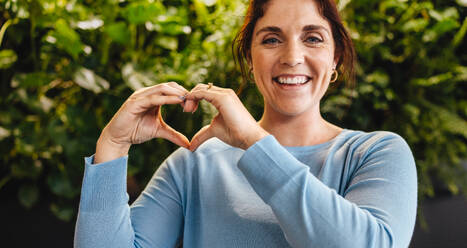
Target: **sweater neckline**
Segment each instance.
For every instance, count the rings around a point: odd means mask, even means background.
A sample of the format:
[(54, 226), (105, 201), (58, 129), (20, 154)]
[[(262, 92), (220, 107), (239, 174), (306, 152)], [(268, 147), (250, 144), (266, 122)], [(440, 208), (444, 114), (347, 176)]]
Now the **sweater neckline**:
[(285, 149), (292, 153), (300, 153), (314, 151), (321, 149), (324, 149), (328, 147), (332, 144), (337, 140), (344, 136), (344, 134), (351, 130), (345, 129), (343, 129), (339, 134), (330, 140), (323, 143), (318, 144), (309, 146), (284, 146)]

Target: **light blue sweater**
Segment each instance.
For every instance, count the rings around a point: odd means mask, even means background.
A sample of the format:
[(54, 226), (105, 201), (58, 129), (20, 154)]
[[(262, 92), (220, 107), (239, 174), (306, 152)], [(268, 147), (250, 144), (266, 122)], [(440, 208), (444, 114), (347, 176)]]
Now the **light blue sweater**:
[(365, 132), (345, 130), (335, 138), (323, 144), (303, 147), (284, 147), (271, 135), (264, 138), (245, 151), (228, 145), (214, 138), (206, 142), (193, 153), (181, 147), (164, 161), (137, 200), (129, 207), (126, 186), (127, 156), (97, 165), (92, 165), (93, 157), (85, 157), (85, 169), (74, 243), (75, 247), (115, 248), (120, 247), (172, 247), (182, 238), (184, 248), (197, 247), (213, 248), (242, 247), (354, 247), (405, 247), (409, 245), (415, 223), (417, 203), (417, 180), (415, 163), (409, 147), (401, 137), (389, 132)]

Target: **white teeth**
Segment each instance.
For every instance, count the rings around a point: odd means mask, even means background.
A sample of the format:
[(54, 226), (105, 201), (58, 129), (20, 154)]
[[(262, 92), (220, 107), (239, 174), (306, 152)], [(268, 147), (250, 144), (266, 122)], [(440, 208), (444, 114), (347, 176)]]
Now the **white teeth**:
[(277, 78), (277, 81), (282, 84), (302, 84), (308, 81), (307, 77), (303, 76), (298, 76), (296, 77), (281, 77)]

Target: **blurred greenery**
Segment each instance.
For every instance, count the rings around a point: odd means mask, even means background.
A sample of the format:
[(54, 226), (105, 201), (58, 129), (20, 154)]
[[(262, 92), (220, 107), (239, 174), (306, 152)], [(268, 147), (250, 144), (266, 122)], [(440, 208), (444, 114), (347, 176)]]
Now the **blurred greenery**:
[[(123, 102), (134, 90), (166, 81), (176, 81), (188, 88), (202, 82), (215, 82), (216, 85), (238, 89), (242, 81), (238, 70), (234, 64), (230, 50), (231, 42), (245, 14), (245, 0), (156, 0), (136, 1), (114, 0), (0, 0), (0, 19), (0, 144), (1, 148), (0, 191), (8, 183), (20, 185), (17, 200), (28, 209), (41, 201), (47, 201), (51, 211), (61, 220), (71, 220), (76, 213), (83, 171), (83, 157), (94, 153), (95, 143), (102, 129)], [(414, 153), (418, 169), (420, 198), (433, 197), (438, 189), (445, 189), (454, 194), (467, 193), (467, 174), (461, 163), (467, 159), (467, 89), (466, 1), (460, 0), (413, 1), (401, 0), (341, 0), (338, 4), (356, 46), (359, 62), (356, 87), (346, 87), (344, 81), (330, 89), (322, 103), (322, 111), (327, 119), (343, 127), (362, 130), (389, 130), (398, 133), (406, 139)], [(129, 179), (135, 193), (141, 190), (158, 166), (177, 146), (163, 140), (155, 140), (141, 145), (134, 146), (130, 152)], [(205, 105), (193, 115), (184, 113), (176, 105), (163, 108), (166, 122), (190, 137), (204, 124), (208, 123), (215, 112), (209, 105)], [(240, 98), (257, 119), (261, 116), (262, 100), (253, 83), (248, 83), (240, 94)]]

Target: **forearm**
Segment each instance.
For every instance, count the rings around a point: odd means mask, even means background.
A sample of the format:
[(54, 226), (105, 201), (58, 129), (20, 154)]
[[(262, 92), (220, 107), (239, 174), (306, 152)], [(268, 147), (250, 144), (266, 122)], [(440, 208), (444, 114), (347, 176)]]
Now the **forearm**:
[(294, 175), (292, 180), (273, 195), (268, 202), (280, 224), (288, 240), (292, 247), (308, 247), (313, 244), (319, 247), (347, 247), (351, 246), (356, 248), (377, 247), (384, 248), (389, 247), (393, 247), (393, 234), (388, 224), (382, 221), (363, 209), (339, 195), (334, 190), (329, 188), (308, 172), (308, 170), (304, 169)]

